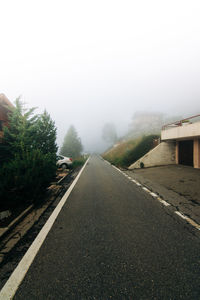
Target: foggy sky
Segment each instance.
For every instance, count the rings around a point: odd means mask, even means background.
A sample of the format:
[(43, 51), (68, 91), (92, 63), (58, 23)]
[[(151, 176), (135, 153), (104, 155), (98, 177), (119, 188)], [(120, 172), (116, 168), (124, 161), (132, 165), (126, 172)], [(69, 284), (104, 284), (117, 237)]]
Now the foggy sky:
[(4, 93), (13, 102), (20, 94), (29, 107), (37, 106), (40, 113), (45, 107), (54, 120), (58, 129), (58, 145), (62, 144), (64, 135), (71, 124), (75, 126), (86, 150), (96, 150), (101, 142), (102, 127), (107, 122), (113, 122), (116, 126), (120, 136), (127, 130), (135, 111), (154, 111), (163, 112), (170, 115), (178, 115), (189, 116), (200, 112), (199, 100), (200, 96), (200, 2), (192, 0), (188, 1), (180, 0), (157, 1), (153, 0), (129, 1), (89, 0), (79, 1), (55, 0), (30, 1), (21, 0), (15, 1), (8, 0), (0, 2), (0, 35), (1, 39), (0, 56), (0, 93)]

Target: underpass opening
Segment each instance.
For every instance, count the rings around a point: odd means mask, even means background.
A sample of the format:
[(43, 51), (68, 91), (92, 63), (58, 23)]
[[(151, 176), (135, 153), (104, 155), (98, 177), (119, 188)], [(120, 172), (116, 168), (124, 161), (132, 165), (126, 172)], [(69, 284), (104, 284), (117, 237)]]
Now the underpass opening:
[(187, 165), (189, 166), (193, 166), (193, 140), (186, 140), (184, 141), (179, 141), (179, 164)]

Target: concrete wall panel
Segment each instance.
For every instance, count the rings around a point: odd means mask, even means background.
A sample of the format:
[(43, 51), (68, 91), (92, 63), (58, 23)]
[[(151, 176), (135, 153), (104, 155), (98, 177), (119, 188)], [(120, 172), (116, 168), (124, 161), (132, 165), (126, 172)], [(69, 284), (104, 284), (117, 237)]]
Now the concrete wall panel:
[(187, 123), (183, 126), (179, 126), (171, 128), (164, 130), (161, 131), (161, 139), (162, 141), (166, 140), (175, 139), (186, 139), (194, 137), (200, 137), (200, 122), (190, 124), (189, 122), (187, 125)]
[(163, 165), (176, 164), (176, 143), (172, 142), (162, 142), (156, 147), (150, 151), (134, 163), (130, 166), (129, 165), (129, 169), (140, 168), (141, 168), (141, 163), (145, 164), (144, 165), (144, 167), (150, 167), (159, 166)]

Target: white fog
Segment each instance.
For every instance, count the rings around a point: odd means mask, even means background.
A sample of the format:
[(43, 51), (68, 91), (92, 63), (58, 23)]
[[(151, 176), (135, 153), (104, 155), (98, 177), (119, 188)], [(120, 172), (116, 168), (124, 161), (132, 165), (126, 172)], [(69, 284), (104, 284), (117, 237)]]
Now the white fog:
[(119, 137), (127, 132), (131, 119), (135, 112), (140, 111), (160, 112), (170, 116), (179, 115), (186, 117), (200, 112), (199, 100), (200, 96), (200, 20), (199, 16), (200, 8), (200, 2), (195, 0), (189, 1), (174, 0), (170, 1), (108, 1), (53, 1), (27, 1), (23, 0), (15, 1), (7, 0), (0, 3), (1, 16), (0, 21), (1, 44), (0, 55), (0, 93), (4, 93), (12, 103), (19, 95), (28, 107), (38, 107), (39, 112), (46, 108), (55, 122), (57, 127), (59, 147), (61, 145), (65, 134), (72, 123), (75, 127), (86, 151), (102, 151), (106, 146), (102, 139), (102, 129), (105, 123), (110, 122), (115, 124)]

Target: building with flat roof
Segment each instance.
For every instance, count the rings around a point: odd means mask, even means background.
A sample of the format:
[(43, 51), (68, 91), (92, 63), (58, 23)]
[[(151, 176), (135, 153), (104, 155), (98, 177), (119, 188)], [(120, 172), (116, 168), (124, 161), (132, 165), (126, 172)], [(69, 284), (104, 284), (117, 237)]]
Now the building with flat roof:
[(176, 146), (176, 151), (175, 156), (177, 164), (181, 164), (193, 166), (195, 168), (200, 168), (200, 115), (196, 115), (186, 119), (182, 120), (163, 126), (161, 133), (161, 140), (163, 141), (174, 142)]
[(200, 115), (196, 115), (189, 118), (177, 121), (166, 125), (162, 127), (161, 134), (161, 143), (131, 165), (130, 164), (129, 169), (132, 169), (144, 167), (152, 167), (164, 165), (177, 164), (181, 164), (191, 166), (195, 168), (200, 168)]

